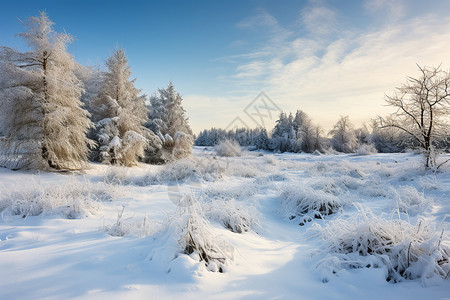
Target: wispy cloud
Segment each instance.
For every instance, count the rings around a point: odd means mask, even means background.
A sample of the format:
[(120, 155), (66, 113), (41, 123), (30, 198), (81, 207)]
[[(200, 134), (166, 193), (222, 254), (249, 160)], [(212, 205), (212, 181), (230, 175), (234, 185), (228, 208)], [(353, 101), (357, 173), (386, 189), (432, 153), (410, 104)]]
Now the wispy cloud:
[(366, 0), (364, 3), (364, 8), (372, 15), (376, 17), (383, 16), (383, 20), (387, 20), (391, 22), (397, 21), (403, 17), (404, 17), (406, 13), (406, 9), (405, 5), (402, 0)]
[(337, 32), (337, 13), (333, 10), (325, 6), (321, 5), (317, 5), (317, 3), (312, 3), (301, 10), (300, 17), (301, 15), (301, 22), (310, 33), (316, 36), (322, 36), (331, 34)]

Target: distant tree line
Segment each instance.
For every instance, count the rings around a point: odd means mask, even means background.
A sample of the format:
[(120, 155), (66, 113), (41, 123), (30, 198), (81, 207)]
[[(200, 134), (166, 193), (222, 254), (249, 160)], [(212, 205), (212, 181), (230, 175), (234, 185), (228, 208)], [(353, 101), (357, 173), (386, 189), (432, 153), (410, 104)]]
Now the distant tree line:
[(31, 49), (25, 53), (9, 47), (0, 47), (0, 165), (14, 169), (25, 168), (64, 170), (84, 169), (87, 165), (88, 159), (108, 164), (131, 166), (140, 161), (164, 163), (187, 156), (192, 152), (193, 136), (182, 103), (182, 98), (170, 81), (168, 88), (158, 90), (149, 100), (135, 86), (124, 50), (118, 48), (106, 62), (107, 71), (80, 66), (67, 51), (67, 46), (74, 39), (70, 34), (54, 32), (52, 20), (42, 11), (38, 17), (32, 17), (23, 23), (27, 30), (17, 35), (24, 39)]
[[(389, 127), (382, 124), (375, 118), (370, 125), (365, 124), (359, 128), (355, 128), (348, 116), (341, 116), (327, 136), (318, 125), (315, 125), (307, 114), (298, 109), (295, 115), (282, 112), (279, 116), (273, 129), (268, 133), (265, 128), (241, 128), (227, 131), (223, 129), (213, 128), (201, 131), (194, 142), (196, 146), (215, 146), (221, 141), (227, 139), (235, 140), (242, 146), (250, 146), (254, 149), (262, 149), (276, 152), (311, 153), (317, 151), (323, 153), (335, 151), (345, 153), (355, 153), (362, 145), (372, 145), (379, 153), (392, 153), (404, 151), (417, 145), (404, 131), (394, 127)], [(448, 139), (442, 137), (438, 143), (440, 149), (448, 149)]]

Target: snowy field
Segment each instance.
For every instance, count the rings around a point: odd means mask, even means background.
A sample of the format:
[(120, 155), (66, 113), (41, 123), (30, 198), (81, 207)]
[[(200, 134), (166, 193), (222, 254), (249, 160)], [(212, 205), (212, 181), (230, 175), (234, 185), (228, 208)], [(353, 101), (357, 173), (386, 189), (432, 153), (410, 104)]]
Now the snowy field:
[[(192, 158), (164, 166), (139, 165), (130, 169), (94, 164), (83, 174), (38, 173), (0, 169), (0, 299), (295, 299), (450, 299), (449, 263), (450, 241), (450, 201), (450, 166), (437, 173), (423, 171), (421, 157), (414, 154), (338, 155), (274, 154), (262, 152), (244, 152), (242, 157), (214, 157), (214, 151), (196, 147)], [(200, 261), (201, 253), (184, 254), (187, 236), (211, 251), (208, 262)]]

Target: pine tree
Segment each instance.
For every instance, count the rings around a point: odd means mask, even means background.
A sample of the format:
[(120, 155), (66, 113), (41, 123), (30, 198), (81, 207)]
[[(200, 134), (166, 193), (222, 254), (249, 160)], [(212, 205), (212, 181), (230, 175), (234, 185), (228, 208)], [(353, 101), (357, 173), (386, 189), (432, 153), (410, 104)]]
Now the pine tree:
[(129, 166), (135, 165), (140, 157), (144, 156), (146, 147), (158, 148), (157, 138), (143, 126), (147, 121), (147, 109), (145, 103), (145, 96), (140, 95), (140, 90), (134, 86), (135, 79), (130, 79), (131, 73), (124, 50), (118, 49), (113, 54), (106, 62), (108, 70), (104, 75), (104, 80), (101, 82), (100, 91), (90, 102), (90, 107), (95, 107), (95, 113), (92, 120), (96, 121), (97, 139), (99, 143), (99, 158), (103, 163), (118, 164)]
[(43, 11), (38, 17), (32, 17), (23, 23), (28, 30), (17, 35), (26, 41), (32, 50), (23, 53), (8, 47), (1, 47), (0, 52), (1, 67), (0, 98), (0, 108), (1, 114), (0, 125), (3, 129), (4, 139), (6, 143), (3, 147), (3, 164), (13, 168), (25, 167), (30, 168), (79, 169), (85, 167), (87, 162), (88, 145), (93, 143), (85, 136), (91, 124), (87, 112), (82, 107), (80, 97), (83, 90), (81, 81), (77, 79), (74, 73), (76, 66), (73, 56), (67, 52), (67, 45), (74, 39), (70, 34), (54, 32), (53, 23)]
[(160, 139), (163, 145), (162, 149), (155, 151), (149, 153), (149, 160), (154, 161), (165, 162), (189, 156), (192, 152), (193, 138), (193, 134), (188, 122), (187, 116), (182, 104), (182, 96), (176, 91), (171, 81), (166, 89), (159, 89), (157, 94), (151, 96), (150, 99), (151, 106), (149, 110), (149, 121), (147, 124), (147, 128), (151, 129)]

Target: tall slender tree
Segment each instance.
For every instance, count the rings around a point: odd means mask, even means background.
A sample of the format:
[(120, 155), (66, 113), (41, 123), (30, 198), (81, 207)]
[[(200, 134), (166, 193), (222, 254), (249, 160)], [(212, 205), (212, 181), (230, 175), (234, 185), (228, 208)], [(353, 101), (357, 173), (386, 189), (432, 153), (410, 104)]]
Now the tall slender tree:
[(91, 124), (87, 111), (82, 108), (80, 97), (83, 90), (82, 84), (74, 74), (76, 64), (72, 55), (67, 52), (67, 45), (74, 39), (70, 34), (54, 32), (52, 22), (44, 11), (37, 17), (32, 17), (23, 23), (27, 31), (17, 34), (32, 48), (27, 52), (21, 52), (8, 47), (0, 47), (1, 72), (0, 91), (0, 125), (3, 129), (5, 135), (3, 149), (3, 164), (10, 167), (17, 168), (23, 167), (65, 169), (78, 169), (86, 167), (88, 147), (92, 142), (85, 136)]

